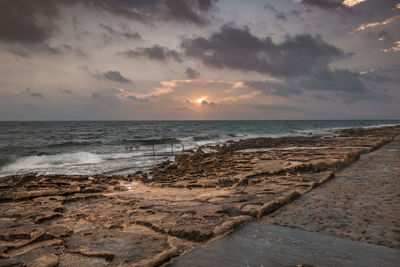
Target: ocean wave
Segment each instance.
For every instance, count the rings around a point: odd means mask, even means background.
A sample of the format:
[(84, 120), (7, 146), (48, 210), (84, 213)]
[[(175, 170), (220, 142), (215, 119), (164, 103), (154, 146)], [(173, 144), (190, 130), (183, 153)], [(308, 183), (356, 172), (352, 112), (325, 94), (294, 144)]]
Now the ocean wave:
[(328, 127), (314, 129), (306, 130), (295, 130), (294, 132), (295, 134), (308, 135), (313, 135), (332, 136), (336, 135), (341, 131), (351, 129), (369, 129), (380, 128), (385, 127), (396, 126), (400, 125), (400, 124), (393, 123), (391, 124), (382, 124), (370, 125), (366, 126), (360, 125), (342, 126)]
[(147, 145), (151, 145), (168, 144), (172, 144), (181, 143), (181, 140), (177, 138), (160, 138), (158, 139), (124, 139), (120, 141), (120, 143), (124, 144), (128, 144)]
[(207, 135), (205, 134), (200, 134), (202, 135), (193, 136), (192, 139), (194, 141), (199, 141), (214, 140), (220, 138), (220, 135), (216, 134)]
[(390, 127), (395, 126), (399, 126), (400, 124), (400, 123), (394, 123), (390, 124), (382, 124), (370, 126), (366, 126), (360, 127), (366, 129), (375, 128)]
[(208, 136), (196, 136), (192, 137), (192, 140), (195, 141), (200, 141), (211, 140), (212, 138)]
[(99, 141), (92, 142), (86, 141), (81, 142), (75, 141), (65, 141), (67, 142), (63, 142), (52, 144), (46, 146), (50, 148), (60, 147), (64, 147), (79, 146), (97, 145), (103, 143)]
[(0, 168), (3, 166), (8, 165), (11, 161), (12, 163), (12, 160), (8, 158), (0, 158)]
[(31, 156), (24, 157), (16, 159), (15, 161), (5, 166), (0, 170), (5, 171), (31, 170), (36, 170), (53, 166), (68, 165), (94, 164), (100, 164), (103, 160), (101, 156), (92, 153), (86, 152), (77, 152), (75, 153), (67, 153), (51, 155)]

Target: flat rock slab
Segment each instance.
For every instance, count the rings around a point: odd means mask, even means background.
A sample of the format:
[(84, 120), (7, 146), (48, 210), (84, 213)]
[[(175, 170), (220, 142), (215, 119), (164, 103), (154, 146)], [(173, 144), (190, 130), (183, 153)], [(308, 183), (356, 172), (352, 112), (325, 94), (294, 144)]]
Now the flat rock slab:
[(267, 224), (257, 223), (249, 223), (236, 232), (227, 235), (207, 245), (196, 248), (178, 258), (175, 263), (168, 265), (173, 267), (184, 266), (295, 266), (301, 265), (308, 266), (348, 266), (352, 267), (359, 266), (397, 266), (400, 261), (400, 250), (348, 240), (324, 234)]

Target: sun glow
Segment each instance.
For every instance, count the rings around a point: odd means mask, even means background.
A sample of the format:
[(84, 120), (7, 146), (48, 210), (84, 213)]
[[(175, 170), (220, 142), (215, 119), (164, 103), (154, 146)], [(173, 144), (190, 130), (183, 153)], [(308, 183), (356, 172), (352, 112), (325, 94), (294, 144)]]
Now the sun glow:
[(203, 97), (202, 97), (198, 99), (197, 100), (197, 101), (200, 105), (203, 101), (206, 101), (207, 97), (205, 96)]
[(350, 7), (354, 6), (366, 1), (367, 0), (344, 0), (342, 4), (345, 6)]

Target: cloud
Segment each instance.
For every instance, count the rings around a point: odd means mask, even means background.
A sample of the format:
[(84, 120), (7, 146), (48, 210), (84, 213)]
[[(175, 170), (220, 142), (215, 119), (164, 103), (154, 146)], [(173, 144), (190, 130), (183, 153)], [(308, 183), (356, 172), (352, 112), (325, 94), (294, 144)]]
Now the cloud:
[(301, 79), (299, 84), (304, 88), (310, 90), (334, 91), (336, 92), (340, 91), (349, 93), (354, 94), (368, 94), (369, 90), (365, 86), (360, 79), (360, 73), (352, 72), (346, 69), (342, 70), (338, 69), (332, 71), (327, 69), (323, 70), (320, 70), (316, 72), (309, 76), (305, 77)]
[(142, 40), (142, 38), (140, 34), (136, 32), (132, 32), (127, 25), (123, 25), (123, 30), (117, 30), (109, 26), (105, 25), (102, 23), (100, 23), (99, 26), (100, 27), (106, 31), (111, 37), (107, 37), (109, 38), (113, 38), (131, 40)]
[(203, 25), (207, 23), (207, 13), (213, 9), (214, 4), (218, 0), (141, 0), (132, 1), (126, 0), (117, 0), (113, 1), (109, 0), (99, 0), (99, 5), (101, 8), (113, 13), (135, 19), (145, 21), (151, 21), (158, 20), (187, 22), (199, 25)]
[(347, 5), (344, 5), (342, 0), (302, 0), (301, 3), (306, 5), (320, 7), (318, 8), (328, 9), (332, 9), (347, 8)]
[(386, 31), (381, 31), (377, 33), (368, 33), (371, 35), (375, 37), (380, 41), (392, 41), (393, 39), (391, 35)]
[(175, 51), (159, 45), (155, 45), (151, 47), (143, 47), (137, 48), (134, 50), (129, 50), (122, 52), (117, 53), (121, 55), (134, 58), (138, 58), (145, 57), (149, 59), (162, 61), (166, 61), (168, 59), (172, 59), (178, 62), (182, 62), (179, 54)]
[(60, 91), (61, 92), (65, 94), (69, 94), (69, 95), (73, 94), (71, 90), (67, 89), (59, 89)]
[(147, 103), (149, 102), (149, 99), (147, 98), (140, 98), (136, 96), (132, 95), (128, 96), (127, 97), (127, 98), (136, 102), (140, 102)]
[(212, 4), (217, 1), (211, 0), (166, 0), (165, 3), (169, 16), (174, 19), (180, 21), (188, 21), (197, 24), (202, 25), (206, 23), (206, 19), (203, 17), (203, 13), (211, 9)]
[(205, 65), (217, 68), (224, 69), (224, 68), (243, 71), (252, 71), (274, 75), (287, 77), (301, 75), (317, 69), (326, 68), (328, 63), (334, 59), (341, 58), (348, 56), (340, 49), (323, 41), (320, 36), (312, 36), (307, 34), (297, 35), (293, 37), (287, 36), (283, 42), (275, 44), (270, 37), (260, 38), (251, 34), (248, 28), (236, 28), (230, 25), (224, 25), (220, 31), (212, 34), (209, 38), (199, 37), (192, 39), (184, 39), (181, 45), (186, 56), (200, 60)]
[(260, 81), (254, 80), (246, 81), (245, 84), (253, 88), (255, 88), (267, 94), (286, 96), (302, 95), (306, 92), (314, 92), (321, 97), (321, 93), (327, 93), (331, 96), (323, 98), (334, 101), (338, 98), (343, 100), (346, 103), (352, 103), (361, 100), (387, 100), (386, 96), (378, 92), (375, 92), (369, 88), (367, 86), (363, 81), (363, 77), (358, 73), (350, 71), (346, 69), (337, 69), (333, 70), (327, 69), (322, 69), (302, 76), (286, 79), (278, 82), (274, 81)]
[(187, 68), (185, 72), (187, 77), (187, 78), (192, 79), (197, 79), (200, 75), (201, 74), (197, 71), (189, 67), (190, 68)]
[(344, 0), (342, 4), (345, 6), (350, 7), (355, 6), (362, 3), (366, 1), (367, 0)]
[(109, 71), (107, 72), (94, 74), (94, 76), (98, 79), (103, 79), (112, 81), (116, 82), (125, 83), (133, 83), (131, 80), (123, 76), (120, 72), (116, 71)]
[(395, 68), (397, 69), (376, 69), (378, 70), (373, 69), (365, 72), (362, 72), (360, 78), (365, 81), (370, 82), (372, 82), (376, 84), (380, 84), (390, 82), (396, 82), (400, 81), (400, 69)]
[(26, 50), (19, 48), (15, 47), (11, 47), (7, 49), (7, 51), (19, 57), (24, 58), (29, 58), (31, 56)]
[(54, 46), (47, 44), (49, 43), (43, 42), (45, 43), (35, 44), (27, 47), (23, 47), (19, 45), (12, 45), (12, 47), (7, 48), (7, 51), (19, 57), (24, 58), (29, 58), (33, 55), (38, 54), (45, 54), (53, 56), (58, 56), (60, 55), (73, 54), (81, 58), (89, 56), (79, 47), (73, 47), (67, 44), (65, 44)]
[(202, 100), (201, 102), (201, 106), (204, 107), (215, 107), (218, 105), (214, 102), (209, 102), (206, 100)]
[(391, 17), (384, 20), (385, 21), (378, 22), (366, 23), (362, 24), (355, 29), (354, 32), (364, 31), (365, 30), (370, 28), (374, 28), (388, 24), (389, 24), (400, 18), (400, 15), (396, 15), (396, 16)]
[(267, 104), (255, 104), (250, 106), (253, 108), (259, 110), (270, 112), (295, 112), (304, 111), (305, 109), (300, 107), (285, 105)]
[(100, 93), (97, 92), (93, 92), (91, 95), (92, 99), (96, 99), (100, 97)]
[(284, 12), (277, 10), (274, 6), (270, 4), (266, 4), (264, 7), (264, 8), (272, 11), (275, 15), (275, 16), (277, 19), (286, 21), (286, 14), (285, 16)]
[(24, 92), (23, 90), (23, 94), (27, 95), (33, 98), (44, 98), (43, 94), (40, 94), (42, 93), (32, 91), (30, 88), (26, 88)]
[(400, 41), (396, 41), (391, 44), (392, 47), (383, 49), (379, 49), (379, 51), (384, 52), (382, 53), (395, 52), (400, 52)]
[(57, 14), (57, 10), (55, 8), (50, 2), (45, 0), (29, 1), (2, 0), (0, 3), (0, 40), (7, 42), (40, 43), (47, 39), (54, 29), (54, 25), (49, 18), (53, 17)]
[[(216, 0), (137, 0), (133, 1), (123, 0), (98, 0), (94, 1), (86, 0), (40, 0), (30, 1), (0, 0), (0, 40), (7, 42), (15, 42), (27, 44), (41, 43), (49, 39), (56, 29), (55, 21), (58, 17), (60, 8), (61, 9), (66, 5), (84, 4), (88, 9), (95, 10), (100, 10), (139, 21), (146, 22), (153, 22), (154, 20), (187, 22), (199, 25), (204, 25), (207, 21), (207, 14), (211, 11)], [(125, 38), (138, 39), (140, 35), (133, 33), (121, 33)]]
[(263, 81), (257, 80), (249, 80), (244, 82), (244, 84), (267, 94), (279, 95), (280, 96), (285, 96), (300, 95), (303, 91), (302, 89), (298, 87), (292, 86), (285, 82), (279, 82), (267, 80)]

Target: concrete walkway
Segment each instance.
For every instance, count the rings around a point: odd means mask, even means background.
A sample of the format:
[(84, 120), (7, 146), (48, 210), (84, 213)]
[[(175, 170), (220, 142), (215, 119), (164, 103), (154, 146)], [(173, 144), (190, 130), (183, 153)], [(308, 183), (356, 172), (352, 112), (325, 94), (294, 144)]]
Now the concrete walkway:
[(263, 218), (262, 222), (322, 233), (353, 240), (400, 249), (400, 135), (380, 149), (364, 155), (356, 162), (335, 175), (336, 177), (328, 183), (304, 195), (296, 201)]
[(200, 266), (293, 266), (311, 264), (318, 266), (370, 266), (372, 267), (397, 266), (400, 261), (400, 250), (374, 245), (367, 245), (360, 242), (352, 241), (323, 234), (294, 229), (272, 225), (257, 223), (249, 223), (236, 232), (225, 236), (207, 245), (196, 248), (190, 252), (181, 256), (175, 263), (169, 266), (189, 266), (191, 267)]
[(303, 196), (294, 202), (265, 217), (258, 223), (250, 223), (234, 233), (225, 236), (207, 245), (196, 248), (178, 258), (172, 266), (291, 266), (311, 264), (315, 266), (399, 266), (400, 258), (400, 135), (395, 140), (378, 150), (362, 156), (360, 160), (337, 174), (335, 179)]

